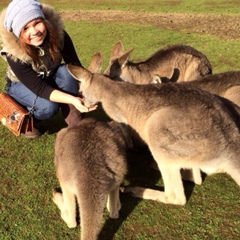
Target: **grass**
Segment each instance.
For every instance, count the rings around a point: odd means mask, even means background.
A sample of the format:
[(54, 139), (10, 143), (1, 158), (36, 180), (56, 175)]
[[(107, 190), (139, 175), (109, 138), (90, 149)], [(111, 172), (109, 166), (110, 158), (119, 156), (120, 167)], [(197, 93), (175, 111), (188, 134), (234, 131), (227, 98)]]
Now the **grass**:
[[(64, 240), (77, 239), (79, 235), (79, 228), (69, 230), (60, 217), (58, 210), (51, 200), (51, 189), (59, 185), (55, 176), (53, 161), (53, 148), (56, 132), (65, 125), (59, 113), (58, 115), (42, 124), (42, 128), (46, 130), (45, 134), (39, 138), (31, 140), (13, 136), (4, 126), (0, 125), (0, 167), (1, 171), (0, 194), (0, 240), (24, 240), (29, 239)], [(119, 220), (109, 220), (106, 212), (104, 213), (103, 226), (101, 234), (101, 239), (155, 240), (160, 239), (178, 240), (221, 239), (240, 239), (240, 195), (239, 188), (231, 178), (224, 174), (207, 177), (200, 187), (184, 181), (188, 201), (185, 207), (167, 205), (150, 201), (143, 201), (127, 195), (121, 195), (122, 208)], [(169, 44), (183, 43), (192, 46), (205, 53), (213, 66), (214, 72), (240, 69), (240, 42), (223, 40), (209, 35), (167, 31), (148, 25), (113, 23), (78, 21), (80, 22), (65, 22), (66, 29), (72, 37), (75, 46), (83, 65), (87, 66), (93, 54), (100, 49), (104, 58), (103, 70), (106, 67), (113, 44), (119, 40), (123, 42), (125, 49), (134, 48), (131, 59), (142, 59), (151, 54), (159, 48)], [(114, 2), (105, 0), (92, 2), (76, 0), (69, 4), (69, 0), (59, 0), (57, 1), (45, 1), (59, 9), (111, 9), (153, 12), (211, 13), (216, 14), (239, 14), (239, 8), (238, 1), (195, 1), (191, 0), (177, 1), (135, 1), (115, 0)], [(163, 183), (159, 173), (147, 167), (147, 163), (151, 156), (145, 152), (139, 152), (130, 159), (130, 175), (126, 177), (125, 184), (148, 186), (155, 188), (161, 188)], [(3, 89), (6, 64), (1, 60), (0, 71), (0, 89)], [(98, 118), (103, 118), (102, 112), (99, 110), (92, 114)], [(0, 9), (4, 7), (9, 1), (2, 0), (0, 4)]]
[[(79, 55), (84, 65), (87, 66), (93, 54), (97, 51), (101, 51), (103, 55), (103, 69), (105, 69), (108, 63), (111, 50), (115, 42), (121, 40), (123, 43), (126, 50), (133, 48), (135, 48), (131, 55), (131, 59), (144, 59), (149, 56), (158, 49), (159, 49), (167, 45), (182, 43), (190, 45), (206, 54), (211, 63), (215, 73), (224, 71), (240, 69), (240, 63), (238, 60), (240, 56), (239, 47), (239, 41), (231, 41), (231, 42), (222, 40), (216, 37), (211, 37), (203, 35), (200, 36), (196, 34), (185, 34), (178, 32), (170, 31), (166, 31), (150, 26), (140, 26), (136, 24), (127, 24), (95, 23), (83, 22), (65, 22), (66, 29), (74, 34), (71, 35)], [(83, 31), (86, 34), (83, 39)]]

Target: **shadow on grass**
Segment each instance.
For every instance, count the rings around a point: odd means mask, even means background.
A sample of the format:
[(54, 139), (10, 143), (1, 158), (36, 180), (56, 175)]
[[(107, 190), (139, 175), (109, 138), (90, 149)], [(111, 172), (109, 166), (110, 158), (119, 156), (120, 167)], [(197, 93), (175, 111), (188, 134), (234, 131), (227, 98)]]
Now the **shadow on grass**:
[[(154, 161), (148, 149), (144, 147), (144, 149), (137, 152), (129, 152), (128, 155), (129, 171), (125, 179), (130, 183), (127, 185), (135, 186), (139, 186), (153, 189), (161, 191), (164, 191), (163, 183), (159, 185), (159, 181), (161, 180), (161, 176), (160, 171), (155, 170), (150, 167), (152, 161)], [(114, 236), (123, 223), (134, 210), (138, 204), (143, 200), (141, 199), (132, 197), (132, 196), (126, 193), (121, 193), (120, 198), (121, 196), (121, 202), (122, 206), (120, 211), (120, 215), (119, 219), (112, 219), (108, 218), (105, 222), (104, 226), (103, 226), (99, 236), (99, 240), (107, 240), (114, 239)], [(191, 197), (195, 184), (191, 182), (187, 181), (183, 181), (185, 193), (187, 200)]]
[[(124, 180), (129, 181), (129, 185), (134, 186), (146, 186), (144, 187), (154, 186), (159, 180), (160, 176), (159, 172), (149, 168), (149, 161), (153, 158), (147, 148), (139, 151), (128, 151), (128, 173)], [(128, 217), (135, 208), (142, 200), (138, 198), (135, 198), (128, 194), (121, 193), (120, 196), (122, 206), (120, 211), (120, 215), (119, 219), (112, 219), (108, 218), (105, 222), (99, 235), (99, 240), (107, 240), (114, 239), (114, 236), (122, 224)]]
[(55, 116), (50, 119), (49, 119), (42, 121), (38, 121), (34, 123), (34, 127), (35, 127), (42, 133), (40, 134), (44, 134), (46, 133), (50, 135), (54, 134), (61, 130), (63, 128), (67, 127), (67, 126), (62, 116), (61, 111), (59, 111)]
[[(66, 124), (62, 115), (61, 110), (55, 115), (55, 116), (49, 119), (42, 121), (36, 121), (34, 125), (41, 133), (41, 134), (45, 134), (46, 133), (50, 135), (54, 134), (61, 130), (63, 128), (67, 127), (67, 124)], [(90, 117), (95, 118), (101, 121), (108, 121), (110, 120), (103, 110), (101, 104), (99, 103), (97, 110), (87, 113), (84, 114), (84, 118), (86, 117)]]

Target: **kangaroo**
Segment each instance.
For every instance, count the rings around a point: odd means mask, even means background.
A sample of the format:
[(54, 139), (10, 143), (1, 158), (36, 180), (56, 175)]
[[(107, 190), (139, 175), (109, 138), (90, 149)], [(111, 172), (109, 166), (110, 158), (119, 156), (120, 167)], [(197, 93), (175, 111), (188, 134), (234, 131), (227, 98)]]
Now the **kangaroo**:
[(209, 61), (205, 55), (197, 50), (190, 46), (182, 45), (171, 45), (159, 50), (147, 59), (143, 61), (137, 62), (129, 61), (129, 57), (133, 49), (131, 49), (125, 52), (123, 46), (121, 42), (117, 42), (113, 47), (111, 52), (109, 64), (103, 74), (109, 75), (109, 77), (115, 80), (122, 80), (128, 82), (139, 84), (159, 83), (170, 82), (168, 81), (175, 82), (188, 81), (193, 80), (206, 75), (212, 74), (212, 67)]
[[(181, 75), (185, 78), (176, 78), (176, 74), (173, 74), (171, 78), (165, 76), (160, 74), (152, 75), (152, 71), (148, 71), (155, 66), (155, 69), (161, 65), (161, 72), (166, 66), (168, 69), (171, 74), (172, 70), (169, 70), (172, 66), (169, 62), (175, 59), (174, 64), (180, 63), (186, 67), (185, 64), (189, 64), (189, 62), (185, 61), (186, 58), (192, 59), (194, 58), (186, 54), (186, 51), (192, 51), (196, 56), (198, 51), (188, 46), (180, 45), (174, 45), (160, 50), (144, 62), (134, 63), (128, 61), (129, 56), (132, 51), (132, 49), (124, 53), (122, 42), (118, 42), (114, 46), (110, 57), (110, 61), (108, 66), (104, 73), (112, 78), (116, 80), (123, 80), (137, 84), (156, 83), (181, 82), (191, 87), (197, 87), (215, 94), (219, 95), (228, 99), (240, 106), (240, 71), (236, 71), (214, 74), (212, 76), (212, 70), (211, 65), (205, 55), (199, 53), (202, 58), (200, 62), (198, 70), (204, 69), (205, 74), (200, 74), (198, 75), (189, 73), (188, 75)], [(122, 126), (128, 145), (130, 149), (137, 145), (142, 146), (144, 144), (134, 132), (126, 126)], [(189, 170), (183, 170), (182, 175), (185, 180), (190, 180), (197, 184), (201, 184), (202, 180), (200, 170), (194, 169), (192, 174)], [(157, 165), (153, 162), (151, 166), (157, 170)], [(156, 59), (158, 55), (159, 60)]]
[(126, 82), (122, 82), (114, 81), (108, 77), (101, 74), (94, 74), (83, 68), (71, 65), (68, 65), (68, 70), (80, 83), (80, 90), (84, 97), (84, 104), (88, 107), (100, 102), (103, 108), (110, 118), (118, 122), (130, 125), (148, 145), (153, 157), (157, 163), (163, 179), (165, 191), (161, 191), (139, 187), (124, 187), (123, 192), (131, 192), (133, 196), (145, 199), (153, 200), (169, 204), (186, 205), (186, 198), (180, 173), (180, 169), (199, 169), (208, 174), (219, 173), (223, 172), (229, 174), (240, 186), (240, 162), (239, 158), (240, 150), (240, 108), (233, 103), (226, 99), (196, 88), (191, 88), (178, 83), (160, 84), (157, 88), (154, 84), (138, 85)]
[[(182, 84), (188, 87), (196, 87), (201, 89), (228, 99), (240, 107), (240, 71), (229, 71), (227, 72), (219, 73), (205, 76), (196, 80), (191, 81), (187, 82), (182, 82), (179, 84)], [(202, 178), (199, 169), (193, 169), (193, 172), (192, 172), (188, 170), (183, 170), (181, 171), (183, 179), (192, 181), (197, 184), (201, 184), (202, 182)], [(126, 137), (130, 143), (131, 135), (130, 129), (126, 128), (125, 133)], [(158, 168), (155, 162), (152, 162), (150, 166), (157, 170), (158, 170)], [(134, 134), (134, 139), (136, 142), (136, 137)], [(157, 87), (160, 84), (156, 84)]]
[(229, 100), (233, 102), (240, 107), (240, 71), (229, 71), (227, 72), (219, 73), (211, 75), (205, 76), (199, 79), (193, 81), (181, 83), (189, 87), (196, 87), (201, 89), (228, 99)]
[(61, 192), (53, 189), (53, 202), (57, 205), (61, 212), (61, 216), (67, 224), (69, 228), (73, 228), (77, 226), (77, 220), (76, 203), (79, 207), (81, 225), (81, 240), (96, 240), (98, 236), (105, 203), (107, 200), (107, 208), (110, 213), (110, 218), (118, 218), (121, 205), (119, 197), (119, 187), (127, 171), (126, 151), (125, 142), (121, 130), (113, 122), (107, 123), (97, 121), (91, 118), (87, 118), (80, 121), (78, 125), (70, 128), (65, 128), (59, 131), (55, 141), (55, 152), (54, 163), (57, 177), (61, 187)]

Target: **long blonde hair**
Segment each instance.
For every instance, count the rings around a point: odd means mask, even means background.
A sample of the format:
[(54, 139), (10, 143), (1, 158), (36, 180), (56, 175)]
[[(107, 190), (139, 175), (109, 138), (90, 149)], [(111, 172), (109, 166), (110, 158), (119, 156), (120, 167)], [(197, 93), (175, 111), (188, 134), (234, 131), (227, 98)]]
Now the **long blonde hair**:
[[(45, 19), (41, 19), (47, 30), (47, 34), (45, 39), (45, 43), (53, 62), (56, 62), (59, 56), (59, 51), (61, 47), (61, 44), (57, 36), (55, 29), (50, 22), (46, 21)], [(19, 38), (20, 42), (20, 46), (32, 59), (36, 68), (39, 68), (40, 64), (40, 59), (38, 50), (39, 49), (34, 46), (28, 44), (24, 41), (23, 37), (24, 29), (21, 33)]]

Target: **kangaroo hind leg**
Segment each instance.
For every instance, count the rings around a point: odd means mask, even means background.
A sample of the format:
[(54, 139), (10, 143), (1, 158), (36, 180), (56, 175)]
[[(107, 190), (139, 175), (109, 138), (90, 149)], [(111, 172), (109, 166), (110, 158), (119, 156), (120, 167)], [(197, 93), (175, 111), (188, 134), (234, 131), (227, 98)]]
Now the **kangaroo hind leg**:
[(164, 183), (164, 188), (165, 188), (164, 192), (156, 190), (139, 187), (128, 187), (120, 188), (125, 192), (129, 192), (132, 196), (145, 199), (161, 202), (168, 204), (185, 205), (186, 201), (183, 185), (180, 172), (180, 169), (176, 168), (166, 167), (159, 166), (162, 176)]
[(108, 195), (107, 204), (107, 210), (108, 208), (110, 218), (117, 219), (115, 218), (119, 218), (119, 211), (121, 208), (121, 204), (119, 196), (119, 186), (117, 186), (117, 187), (110, 191)]
[(67, 190), (62, 186), (62, 193), (54, 189), (52, 192), (53, 196), (53, 202), (57, 205), (60, 210), (62, 219), (64, 220), (69, 228), (74, 228), (77, 226), (76, 213), (76, 199), (75, 195), (71, 192)]
[(164, 184), (165, 202), (164, 200), (165, 203), (181, 205), (185, 205), (186, 201), (186, 197), (184, 192), (183, 181), (182, 183), (181, 173), (179, 168), (174, 166), (161, 166), (159, 165)]

